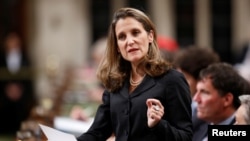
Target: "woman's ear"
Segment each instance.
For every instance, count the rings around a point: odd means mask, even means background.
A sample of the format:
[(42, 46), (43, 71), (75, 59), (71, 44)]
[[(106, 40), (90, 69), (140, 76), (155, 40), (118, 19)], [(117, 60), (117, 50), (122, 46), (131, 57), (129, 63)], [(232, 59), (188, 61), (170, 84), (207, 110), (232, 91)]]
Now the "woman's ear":
[(153, 30), (150, 30), (149, 34), (148, 35), (149, 41), (151, 44), (154, 40), (154, 34)]

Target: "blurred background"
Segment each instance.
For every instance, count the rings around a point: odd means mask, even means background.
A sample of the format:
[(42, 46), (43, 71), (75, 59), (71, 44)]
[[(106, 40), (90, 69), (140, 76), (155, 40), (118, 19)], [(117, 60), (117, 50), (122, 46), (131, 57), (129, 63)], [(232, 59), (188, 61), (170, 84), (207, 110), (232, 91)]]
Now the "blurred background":
[[(23, 70), (14, 76), (10, 73), (6, 73), (5, 69), (1, 65), (0, 78), (1, 81), (7, 81), (15, 79), (21, 75), (17, 80), (30, 80), (33, 85), (32, 94), (38, 102), (32, 108), (39, 106), (46, 110), (53, 110), (52, 118), (61, 115), (69, 115), (72, 105), (86, 103), (89, 105), (92, 97), (86, 96), (88, 92), (86, 89), (91, 89), (91, 85), (95, 80), (89, 82), (89, 77), (93, 77), (90, 69), (85, 69), (93, 65), (93, 48), (96, 46), (105, 46), (105, 39), (113, 13), (118, 8), (127, 6), (137, 8), (147, 13), (151, 18), (155, 24), (159, 35), (175, 40), (181, 48), (191, 45), (212, 48), (220, 55), (222, 61), (230, 63), (234, 65), (242, 61), (242, 54), (246, 53), (243, 46), (250, 41), (250, 0), (1, 0), (0, 5), (0, 38), (1, 54), (4, 54), (6, 43), (6, 37), (11, 32), (15, 32), (19, 37), (21, 41), (22, 50), (26, 52), (31, 64), (29, 71)], [(41, 109), (34, 112), (31, 110), (33, 117), (42, 116)], [(87, 115), (94, 115), (90, 111)], [(87, 105), (87, 111), (89, 110)]]

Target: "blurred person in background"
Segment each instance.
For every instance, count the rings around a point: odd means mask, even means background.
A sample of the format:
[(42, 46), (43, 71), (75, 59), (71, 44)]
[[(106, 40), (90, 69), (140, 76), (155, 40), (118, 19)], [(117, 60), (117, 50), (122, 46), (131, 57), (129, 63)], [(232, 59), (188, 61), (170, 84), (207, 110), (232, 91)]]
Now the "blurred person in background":
[(18, 129), (20, 128), (21, 122), (29, 118), (31, 110), (36, 104), (36, 98), (33, 89), (32, 71), (30, 61), (26, 51), (25, 50), (20, 37), (17, 32), (11, 32), (7, 34), (7, 35), (3, 44), (0, 57), (0, 114), (1, 112), (0, 121), (0, 134), (15, 134)]
[[(197, 90), (196, 91), (196, 86), (199, 78), (199, 74), (201, 70), (205, 68), (209, 65), (215, 63), (220, 62), (220, 60), (219, 55), (209, 48), (204, 48), (196, 46), (190, 46), (183, 48), (180, 50), (175, 54), (173, 63), (175, 67), (178, 71), (182, 72), (187, 80), (188, 83), (191, 91), (191, 97), (193, 98)], [(207, 134), (207, 130), (208, 124), (207, 122), (197, 118), (197, 104), (192, 98), (192, 112), (193, 132), (194, 132), (192, 141), (201, 141), (203, 137)]]
[(242, 76), (250, 82), (250, 70), (249, 72), (250, 68), (250, 27), (249, 25), (246, 31), (248, 32), (247, 36), (248, 34), (248, 39), (244, 45), (243, 45), (242, 49), (238, 55), (236, 55), (236, 57), (234, 66)]
[(157, 42), (162, 55), (165, 59), (166, 60), (170, 63), (174, 62), (173, 61), (173, 59), (175, 55), (179, 50), (179, 46), (176, 40), (173, 39), (169, 37), (161, 35), (160, 34), (157, 38)]
[[(249, 83), (236, 71), (232, 65), (227, 63), (222, 62), (220, 63), (214, 63), (210, 65), (206, 68), (201, 71), (199, 80), (197, 84), (197, 91), (193, 98), (197, 103), (197, 117), (203, 120), (208, 122), (212, 125), (231, 125), (235, 123), (235, 113), (240, 105), (239, 96), (244, 93), (249, 93)], [(205, 141), (207, 139), (207, 135), (204, 138)], [(248, 87), (248, 89), (245, 88)]]
[(147, 15), (141, 11), (133, 8), (122, 8), (117, 10), (114, 14), (113, 20), (110, 26), (107, 42), (107, 47), (103, 59), (100, 64), (97, 71), (97, 75), (105, 88), (102, 99), (102, 103), (99, 107), (92, 125), (87, 131), (77, 138), (78, 141), (89, 141), (106, 140), (113, 133), (117, 141), (125, 140), (136, 141), (140, 140), (147, 141), (190, 141), (192, 137), (191, 104), (191, 99), (188, 84), (183, 75), (179, 72), (171, 68), (160, 54), (156, 39), (157, 35), (154, 25)]
[(241, 105), (237, 110), (235, 115), (236, 119), (235, 125), (250, 125), (250, 94), (244, 94), (240, 96), (239, 97), (241, 104)]
[(245, 45), (242, 51), (242, 56), (241, 54), (242, 60), (234, 65), (235, 67), (239, 72), (242, 76), (250, 82), (250, 70), (249, 72), (250, 68), (250, 40), (249, 43)]
[[(100, 62), (105, 52), (106, 46), (106, 37), (102, 37), (94, 43), (90, 51), (90, 58), (87, 66), (86, 66), (80, 70), (79, 69), (79, 74), (78, 74), (82, 80), (86, 82), (85, 85), (86, 85), (84, 89), (90, 102), (98, 104), (98, 105), (101, 104), (102, 100), (101, 100), (104, 89), (104, 88), (96, 76), (96, 72), (98, 65)], [(84, 111), (84, 107), (83, 107), (79, 105), (74, 105), (70, 112), (70, 117), (74, 119), (85, 121), (86, 121), (90, 118), (88, 114)]]

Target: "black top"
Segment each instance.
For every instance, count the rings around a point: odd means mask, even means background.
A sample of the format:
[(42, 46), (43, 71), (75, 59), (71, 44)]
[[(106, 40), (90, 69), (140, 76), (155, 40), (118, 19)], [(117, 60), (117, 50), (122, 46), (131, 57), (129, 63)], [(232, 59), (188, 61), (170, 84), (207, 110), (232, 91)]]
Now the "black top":
[[(88, 131), (76, 139), (79, 141), (105, 141), (114, 132), (117, 141), (191, 141), (192, 139), (191, 102), (189, 87), (183, 75), (175, 70), (171, 70), (161, 76), (153, 78), (147, 75), (139, 86), (129, 95), (129, 80), (127, 80), (122, 88), (118, 92), (110, 93), (108, 91), (104, 91), (102, 100), (103, 102), (98, 109), (94, 122)], [(150, 129), (147, 124), (147, 111), (146, 100), (150, 98), (155, 98), (161, 101), (164, 107), (164, 115), (159, 123), (154, 127)]]

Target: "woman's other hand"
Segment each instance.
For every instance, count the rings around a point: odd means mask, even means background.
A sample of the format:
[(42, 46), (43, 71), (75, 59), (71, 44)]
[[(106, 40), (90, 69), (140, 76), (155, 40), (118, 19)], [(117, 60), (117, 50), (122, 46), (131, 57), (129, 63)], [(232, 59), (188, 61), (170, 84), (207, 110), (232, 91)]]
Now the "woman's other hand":
[(148, 108), (147, 112), (148, 124), (149, 128), (151, 128), (155, 126), (157, 124), (158, 124), (164, 114), (164, 107), (159, 100), (155, 99), (147, 99), (146, 104)]

